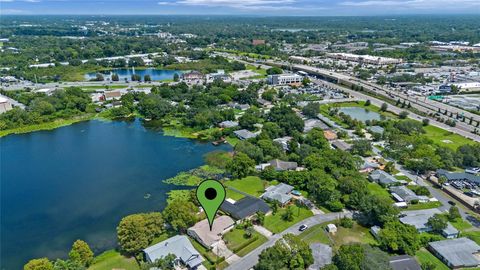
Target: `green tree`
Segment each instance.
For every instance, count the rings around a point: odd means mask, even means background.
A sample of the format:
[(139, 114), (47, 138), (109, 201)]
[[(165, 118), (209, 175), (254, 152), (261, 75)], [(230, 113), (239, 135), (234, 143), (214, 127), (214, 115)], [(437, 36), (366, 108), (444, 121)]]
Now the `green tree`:
[(421, 245), (418, 233), (415, 227), (410, 225), (404, 224), (398, 221), (392, 221), (385, 224), (383, 229), (379, 232), (379, 239), (380, 247), (384, 250), (391, 252), (400, 253), (405, 253), (410, 255), (414, 255)]
[(153, 212), (154, 213), (149, 213), (135, 214), (124, 217), (120, 222), (117, 228), (117, 235), (121, 248), (126, 252), (130, 254), (136, 254), (149, 245), (152, 240), (164, 231), (164, 226), (162, 214)]
[(407, 111), (403, 111), (399, 114), (399, 118), (402, 119), (406, 119), (408, 117), (409, 113)]
[(119, 75), (117, 73), (113, 73), (111, 77), (112, 81), (119, 81)]
[(73, 244), (70, 252), (69, 255), (70, 260), (79, 262), (81, 265), (85, 266), (89, 266), (93, 260), (94, 255), (88, 244), (84, 241), (80, 240), (76, 240)]
[(427, 224), (427, 226), (431, 227), (432, 231), (439, 234), (448, 226), (447, 219), (444, 215), (436, 214), (434, 216), (429, 218)]
[(150, 75), (149, 74), (145, 74), (147, 75), (144, 75), (144, 82), (151, 82), (152, 80)]
[(162, 212), (166, 222), (176, 231), (184, 232), (190, 227), (197, 221), (196, 214), (198, 212), (198, 208), (192, 202), (179, 199), (176, 199), (168, 204), (166, 208)]
[(357, 140), (353, 143), (351, 152), (354, 154), (359, 155), (364, 157), (369, 155), (372, 150), (372, 146), (369, 140)]
[(260, 211), (256, 212), (256, 214), (255, 219), (258, 224), (263, 226), (264, 225), (265, 217), (265, 213), (264, 213)]
[(449, 210), (448, 219), (451, 221), (455, 221), (457, 219), (461, 218), (461, 217), (458, 207), (454, 206), (451, 206)]
[(267, 71), (266, 71), (268, 75), (272, 75), (281, 74), (283, 73), (283, 70), (280, 68), (276, 67), (272, 67), (272, 68), (267, 69)]
[(336, 265), (338, 269), (347, 270), (361, 270), (361, 265), (365, 258), (365, 253), (363, 246), (359, 244), (353, 244), (351, 245), (342, 245), (338, 251), (335, 255), (332, 260), (335, 265)]
[(255, 162), (245, 154), (243, 153), (236, 153), (232, 160), (227, 164), (227, 170), (233, 177), (238, 178), (243, 178), (251, 174), (255, 165)]
[(179, 73), (175, 73), (173, 76), (173, 80), (174, 82), (178, 82), (180, 78), (178, 74)]
[(320, 107), (318, 103), (312, 102), (310, 103), (308, 103), (302, 110), (303, 114), (310, 118), (315, 118), (320, 112)]
[(171, 270), (175, 269), (174, 260), (177, 258), (175, 254), (168, 254), (168, 255), (156, 260), (156, 261), (152, 263), (151, 267), (152, 267), (164, 270)]
[(37, 259), (33, 259), (31, 260), (26, 264), (25, 264), (23, 269), (26, 270), (53, 270), (53, 266), (52, 262), (50, 262), (48, 258), (41, 258)]
[(312, 252), (308, 244), (301, 240), (299, 237), (292, 234), (285, 234), (283, 238), (275, 243), (274, 246), (268, 248), (261, 252), (258, 264), (253, 267), (256, 270), (291, 269), (305, 269), (314, 262)]
[(292, 206), (288, 206), (286, 209), (286, 210), (282, 216), (282, 218), (286, 221), (290, 222), (293, 221), (294, 217), (293, 215), (294, 215), (293, 209)]
[(385, 112), (385, 110), (386, 112), (388, 108), (388, 104), (387, 103), (383, 103), (381, 106), (381, 111)]

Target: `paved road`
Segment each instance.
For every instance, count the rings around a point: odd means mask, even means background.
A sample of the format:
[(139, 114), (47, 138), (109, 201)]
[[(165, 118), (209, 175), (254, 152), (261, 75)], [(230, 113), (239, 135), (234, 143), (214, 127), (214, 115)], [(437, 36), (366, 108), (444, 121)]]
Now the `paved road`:
[(306, 219), (294, 225), (282, 232), (278, 234), (273, 235), (267, 242), (262, 245), (258, 247), (242, 258), (225, 269), (230, 270), (243, 270), (250, 269), (258, 263), (259, 256), (261, 252), (269, 247), (273, 246), (276, 241), (281, 238), (286, 234), (290, 233), (296, 235), (300, 234), (298, 229), (300, 225), (305, 224), (310, 227), (323, 223), (336, 220), (345, 216), (351, 217), (353, 215), (348, 212), (346, 213), (333, 213), (316, 215)]

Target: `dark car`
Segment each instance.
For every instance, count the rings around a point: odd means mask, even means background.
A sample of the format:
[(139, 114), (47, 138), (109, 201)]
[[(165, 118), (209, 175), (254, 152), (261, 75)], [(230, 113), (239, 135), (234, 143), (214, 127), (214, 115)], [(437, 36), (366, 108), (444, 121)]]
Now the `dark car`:
[(306, 230), (308, 227), (308, 226), (304, 224), (299, 227), (299, 231), (303, 231), (302, 232)]
[(448, 201), (449, 204), (453, 206), (457, 205), (456, 204), (456, 203), (452, 201)]

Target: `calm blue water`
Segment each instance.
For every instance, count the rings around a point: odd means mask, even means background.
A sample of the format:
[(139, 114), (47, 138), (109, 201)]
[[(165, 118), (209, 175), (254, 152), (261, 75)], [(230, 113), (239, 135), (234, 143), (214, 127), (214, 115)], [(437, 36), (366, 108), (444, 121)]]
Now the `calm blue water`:
[[(227, 145), (216, 147), (191, 140), (164, 136), (159, 132), (148, 130), (147, 131), (138, 120), (134, 122), (105, 122), (95, 121), (85, 122), (49, 131), (34, 132), (29, 134), (8, 136), (0, 139), (1, 218), (0, 222), (1, 234), (1, 255), (0, 259), (1, 269), (15, 270), (22, 269), (23, 264), (32, 258), (46, 256), (53, 258), (66, 256), (74, 239), (85, 239), (96, 252), (116, 246), (116, 227), (121, 218), (129, 214), (148, 211), (160, 211), (165, 207), (166, 192), (179, 187), (164, 184), (161, 180), (174, 176), (179, 172), (203, 165), (203, 155), (216, 149), (231, 150)], [(148, 200), (143, 197), (146, 193), (152, 194)]]
[(343, 113), (348, 115), (354, 119), (364, 122), (368, 120), (385, 120), (385, 117), (376, 112), (373, 112), (361, 107), (343, 107), (339, 109), (339, 112), (343, 112)]
[(131, 75), (136, 74), (140, 75), (143, 81), (144, 75), (150, 75), (152, 80), (154, 81), (169, 80), (173, 79), (175, 73), (181, 75), (184, 71), (174, 70), (166, 70), (150, 68), (144, 69), (138, 69), (132, 70), (132, 68), (128, 69), (122, 68), (124, 69), (114, 69), (110, 71), (95, 72), (86, 74), (85, 77), (86, 80), (94, 79), (97, 73), (101, 73), (106, 80), (111, 78), (112, 74), (115, 73), (119, 75), (119, 80), (124, 81), (126, 78), (129, 82), (131, 79)]

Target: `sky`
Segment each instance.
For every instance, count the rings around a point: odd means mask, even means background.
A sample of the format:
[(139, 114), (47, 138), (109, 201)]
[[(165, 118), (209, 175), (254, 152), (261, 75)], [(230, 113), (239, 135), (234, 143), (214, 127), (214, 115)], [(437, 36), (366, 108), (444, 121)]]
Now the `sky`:
[(171, 15), (189, 14), (202, 15), (270, 15), (274, 16), (293, 15), (299, 16), (303, 15), (310, 16), (359, 15), (391, 15), (414, 14), (480, 14), (480, 0), (129, 0), (12, 0), (0, 0), (0, 14), (23, 14), (27, 15), (58, 14), (129, 14), (136, 15), (148, 14)]

